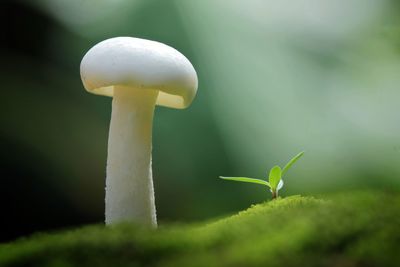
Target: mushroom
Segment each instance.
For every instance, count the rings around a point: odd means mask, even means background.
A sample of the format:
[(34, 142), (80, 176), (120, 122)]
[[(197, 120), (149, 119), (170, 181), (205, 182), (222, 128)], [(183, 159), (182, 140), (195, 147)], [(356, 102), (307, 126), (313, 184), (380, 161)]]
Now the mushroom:
[(105, 216), (106, 225), (121, 222), (133, 222), (156, 227), (157, 223), (152, 174), (152, 125), (154, 110), (156, 105), (179, 109), (188, 107), (196, 95), (198, 82), (196, 72), (188, 59), (175, 49), (162, 43), (143, 39), (128, 37), (116, 37), (98, 43), (87, 52), (82, 60), (80, 68), (81, 79), (86, 90), (94, 94), (113, 97), (111, 118), (108, 143), (108, 153), (106, 173)]

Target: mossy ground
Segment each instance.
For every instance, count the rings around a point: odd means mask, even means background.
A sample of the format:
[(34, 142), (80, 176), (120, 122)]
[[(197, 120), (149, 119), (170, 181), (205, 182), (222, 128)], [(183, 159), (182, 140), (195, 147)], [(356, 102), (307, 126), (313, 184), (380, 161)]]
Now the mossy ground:
[(400, 266), (400, 194), (377, 192), (354, 192), (330, 196), (322, 200), (309, 197), (294, 196), (280, 199), (253, 206), (249, 209), (234, 216), (212, 222), (199, 224), (161, 226), (157, 231), (126, 224), (109, 227), (98, 225), (85, 227), (75, 230), (51, 234), (38, 234), (26, 239), (22, 239), (9, 244), (0, 245), (0, 266), (174, 266), (339, 266)]

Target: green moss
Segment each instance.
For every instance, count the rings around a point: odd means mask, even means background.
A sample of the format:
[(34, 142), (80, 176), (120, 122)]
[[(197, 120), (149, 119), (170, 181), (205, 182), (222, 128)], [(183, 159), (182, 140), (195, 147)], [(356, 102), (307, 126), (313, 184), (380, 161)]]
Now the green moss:
[(105, 227), (100, 225), (90, 226), (75, 230), (52, 234), (40, 234), (8, 244), (0, 245), (0, 266), (175, 266), (396, 266), (400, 266), (400, 195), (378, 192), (355, 192), (327, 197), (325, 201), (309, 197), (294, 196), (280, 199), (253, 206), (249, 209), (236, 215), (213, 222), (199, 224), (162, 226), (157, 231), (126, 224), (110, 227)]

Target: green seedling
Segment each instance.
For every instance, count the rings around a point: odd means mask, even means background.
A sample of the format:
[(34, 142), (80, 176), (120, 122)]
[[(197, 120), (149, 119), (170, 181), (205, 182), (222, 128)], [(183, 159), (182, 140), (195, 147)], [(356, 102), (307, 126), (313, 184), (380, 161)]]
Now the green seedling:
[(281, 169), (281, 167), (277, 165), (272, 168), (271, 169), (269, 173), (268, 181), (254, 178), (242, 177), (228, 177), (220, 176), (221, 179), (234, 181), (251, 183), (260, 184), (268, 187), (270, 190), (272, 194), (272, 199), (274, 199), (278, 197), (278, 191), (283, 187), (284, 183), (282, 179), (284, 175), (293, 164), (303, 156), (304, 152), (305, 151), (302, 151), (294, 157), (285, 165), (283, 169)]

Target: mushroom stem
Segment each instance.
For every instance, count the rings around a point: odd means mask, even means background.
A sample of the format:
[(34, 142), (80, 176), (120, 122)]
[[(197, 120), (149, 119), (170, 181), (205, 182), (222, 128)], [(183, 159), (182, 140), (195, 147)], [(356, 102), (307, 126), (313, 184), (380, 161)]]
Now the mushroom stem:
[(144, 225), (157, 226), (151, 163), (152, 137), (152, 124), (154, 111), (158, 93), (156, 90), (144, 90), (121, 86), (114, 86), (114, 95), (112, 105), (112, 113), (109, 134), (107, 168), (105, 206), (106, 204), (105, 217), (106, 224), (111, 224), (119, 222), (136, 222)]

